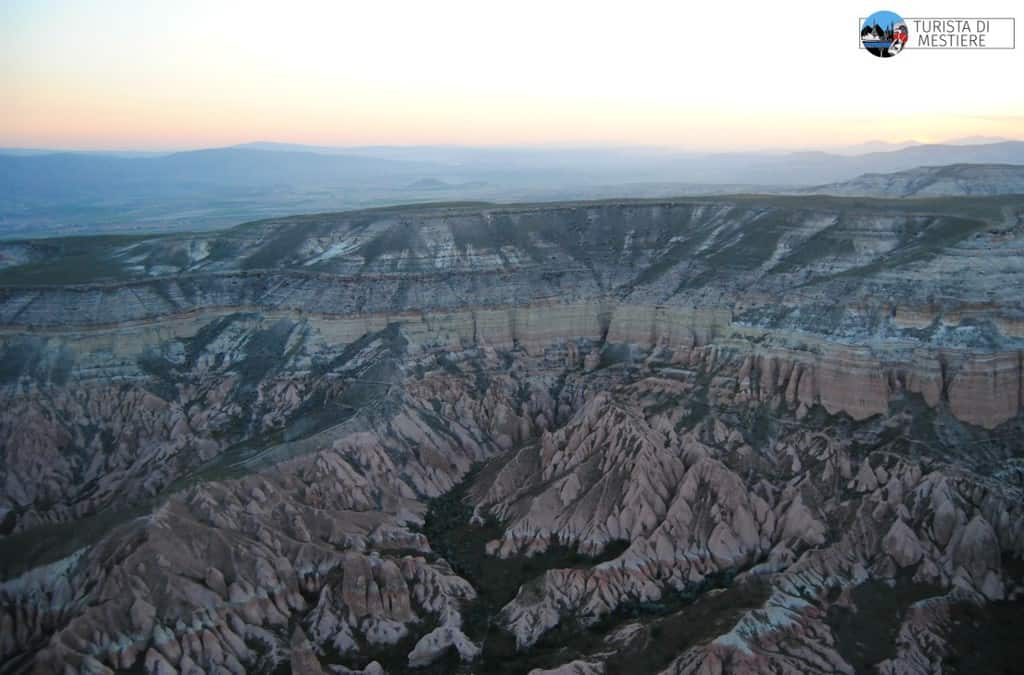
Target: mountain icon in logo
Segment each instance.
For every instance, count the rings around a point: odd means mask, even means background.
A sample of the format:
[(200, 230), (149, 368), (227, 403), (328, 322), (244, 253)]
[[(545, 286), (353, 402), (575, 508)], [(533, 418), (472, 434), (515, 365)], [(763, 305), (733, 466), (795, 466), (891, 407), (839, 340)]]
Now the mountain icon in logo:
[(870, 15), (862, 24), (860, 34), (862, 46), (873, 55), (884, 58), (895, 56), (905, 48), (909, 38), (907, 24), (901, 16), (891, 11), (878, 11)]

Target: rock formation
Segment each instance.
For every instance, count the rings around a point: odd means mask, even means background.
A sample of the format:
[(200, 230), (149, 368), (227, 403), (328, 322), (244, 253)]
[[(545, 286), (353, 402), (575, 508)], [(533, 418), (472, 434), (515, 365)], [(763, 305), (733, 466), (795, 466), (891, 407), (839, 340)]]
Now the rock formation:
[[(988, 622), (1022, 597), (1024, 453), (1024, 203), (1014, 197), (894, 202), (812, 197), (724, 198), (500, 207), (430, 206), (262, 221), (217, 234), (18, 244), (32, 253), (0, 271), (0, 568), (0, 672), (308, 673), (930, 672), (986, 669), (1006, 645), (970, 655), (953, 630), (960, 616)], [(43, 282), (59, 268), (61, 284)]]
[(1024, 194), (1024, 167), (1014, 164), (954, 164), (941, 166), (925, 166), (893, 173), (871, 173), (843, 182), (803, 189), (801, 193), (893, 198), (898, 197), (979, 196), (1009, 194)]

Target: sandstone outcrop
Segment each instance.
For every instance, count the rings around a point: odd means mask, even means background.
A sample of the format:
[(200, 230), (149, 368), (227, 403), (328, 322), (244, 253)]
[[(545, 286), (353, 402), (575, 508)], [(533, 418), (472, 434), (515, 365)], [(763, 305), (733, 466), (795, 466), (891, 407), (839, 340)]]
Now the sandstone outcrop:
[(0, 657), (5, 672), (399, 672), (482, 671), (496, 663), (519, 664), (523, 673), (715, 672), (931, 672), (958, 652), (952, 619), (1024, 600), (1024, 532), (1022, 451), (1024, 206), (1010, 198), (920, 205), (786, 197), (744, 197), (627, 203), (400, 209), (260, 222), (220, 234), (120, 241), (99, 252), (74, 285), (0, 287)]

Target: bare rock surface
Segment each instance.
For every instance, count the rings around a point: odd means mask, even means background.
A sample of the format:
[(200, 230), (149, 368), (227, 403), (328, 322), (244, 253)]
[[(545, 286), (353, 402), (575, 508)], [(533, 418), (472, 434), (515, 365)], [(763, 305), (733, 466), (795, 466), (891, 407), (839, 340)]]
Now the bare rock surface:
[(1014, 196), (920, 202), (782, 196), (496, 207), (433, 206), (263, 221), (218, 234), (79, 243), (72, 284), (31, 284), (60, 260), (26, 255), (1, 270), (0, 311), (0, 673), (561, 673), (955, 673), (959, 658), (983, 670), (1004, 656), (1008, 639), (969, 655), (959, 631), (992, 629), (1024, 599), (1024, 370), (1024, 206)]
[(849, 181), (808, 188), (799, 192), (845, 196), (888, 197), (910, 197), (919, 198), (939, 196), (970, 196), (1008, 194), (1024, 194), (1024, 170), (1020, 165), (1008, 164), (955, 164), (944, 166), (928, 166), (887, 174), (879, 173), (865, 174)]

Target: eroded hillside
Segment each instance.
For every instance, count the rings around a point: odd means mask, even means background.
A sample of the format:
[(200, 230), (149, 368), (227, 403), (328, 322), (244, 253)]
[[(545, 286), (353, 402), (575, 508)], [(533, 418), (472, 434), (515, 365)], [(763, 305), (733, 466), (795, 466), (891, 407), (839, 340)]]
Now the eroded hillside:
[(860, 672), (971, 672), (1000, 666), (1008, 651), (998, 638), (982, 653), (966, 648), (953, 626), (990, 626), (1018, 606), (1022, 590), (1022, 388), (1024, 384), (1024, 204), (1016, 197), (898, 200), (750, 196), (729, 198), (502, 206), (457, 204), (318, 215), (253, 223), (213, 235), (68, 239), (0, 244), (0, 433), (3, 524), (0, 647), (5, 672), (352, 672)]

